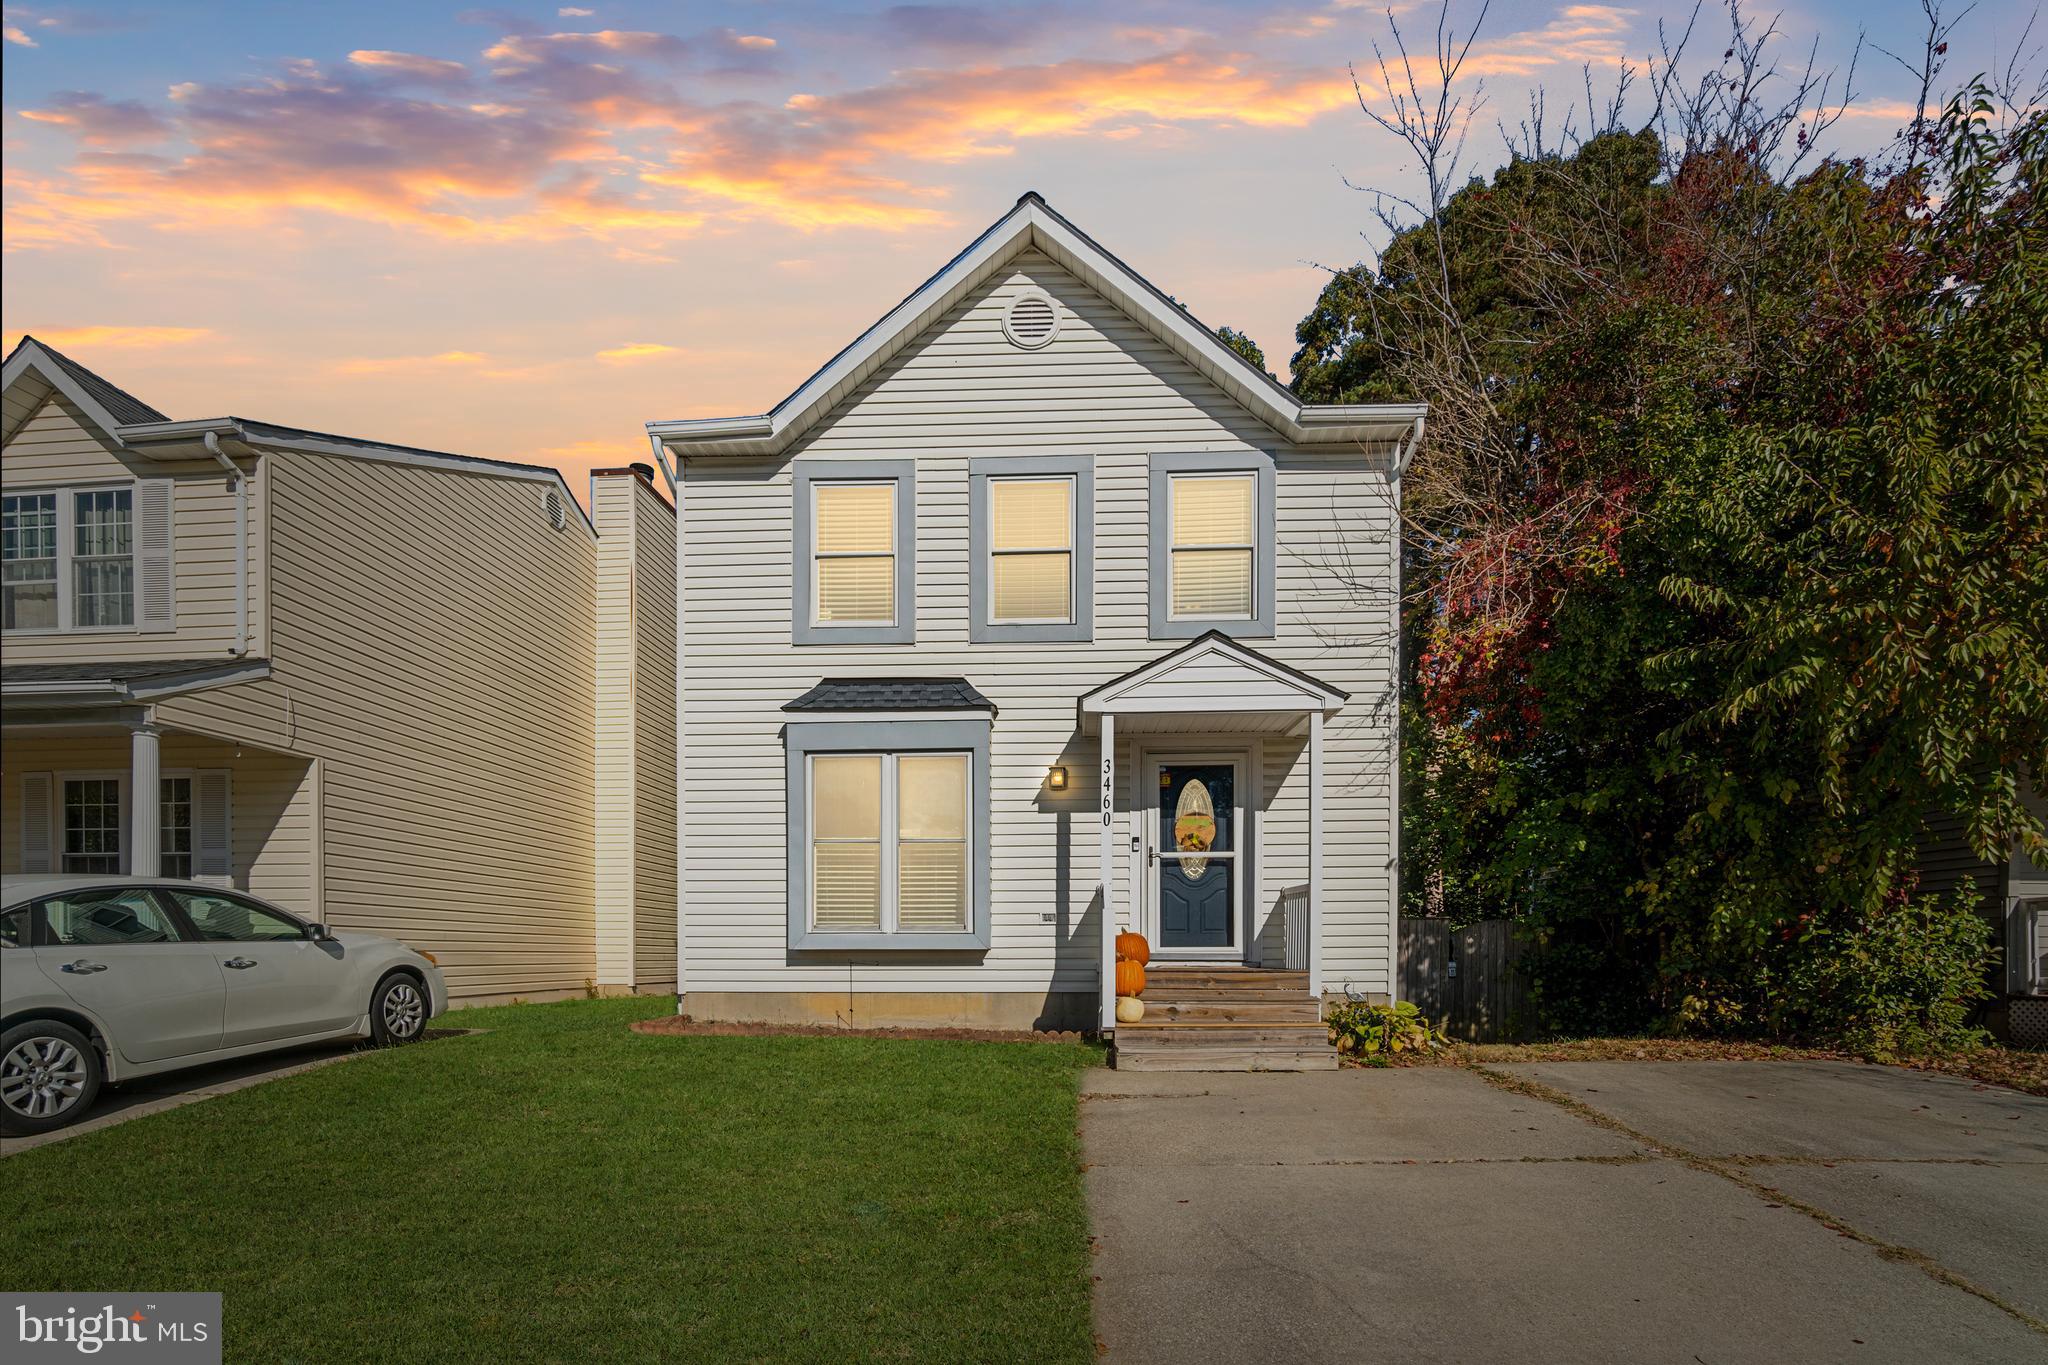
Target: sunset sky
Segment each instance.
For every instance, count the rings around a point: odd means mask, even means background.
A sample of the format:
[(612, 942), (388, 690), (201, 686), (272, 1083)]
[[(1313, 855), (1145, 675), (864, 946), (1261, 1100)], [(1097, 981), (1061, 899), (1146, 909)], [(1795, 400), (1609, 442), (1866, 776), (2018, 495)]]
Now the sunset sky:
[[(228, 413), (483, 456), (558, 464), (571, 473), (645, 456), (644, 420), (763, 411), (1032, 188), (1208, 322), (1248, 331), (1280, 373), (1323, 272), (1370, 254), (1370, 205), (1345, 183), (1411, 186), (1397, 146), (1358, 113), (1346, 69), (1387, 37), (1385, 4), (1126, 3), (873, 5), (786, 3), (347, 4), (123, 2), (5, 9), (5, 345), (31, 331), (178, 418)], [(1467, 159), (1490, 171), (1537, 84), (1555, 111), (1583, 95), (1585, 64), (1603, 90), (1617, 63), (1655, 50), (1658, 21), (1682, 28), (1691, 6), (1507, 3), (1495, 3), (1469, 68), (1489, 87)], [(1808, 0), (1782, 9), (1783, 57), (1845, 66), (1861, 27), (1894, 51), (1919, 45), (1915, 0)], [(1899, 128), (1912, 87), (1895, 64), (1866, 49), (1836, 146), (1872, 151)], [(1951, 77), (2005, 64), (2029, 6), (1982, 0), (1951, 40)], [(1711, 60), (1726, 46), (1726, 17), (1707, 8), (1693, 50)], [(1436, 10), (1409, 4), (1397, 18), (1426, 48)]]

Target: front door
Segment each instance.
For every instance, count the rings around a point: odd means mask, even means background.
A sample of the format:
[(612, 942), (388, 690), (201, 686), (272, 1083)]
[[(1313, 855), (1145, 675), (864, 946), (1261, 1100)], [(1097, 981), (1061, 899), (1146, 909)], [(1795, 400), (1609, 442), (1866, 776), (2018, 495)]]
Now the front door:
[(1225, 957), (1234, 946), (1239, 884), (1238, 765), (1230, 760), (1172, 761), (1161, 759), (1155, 764), (1158, 803), (1152, 841), (1154, 890), (1158, 928), (1157, 947), (1167, 952), (1211, 953)]

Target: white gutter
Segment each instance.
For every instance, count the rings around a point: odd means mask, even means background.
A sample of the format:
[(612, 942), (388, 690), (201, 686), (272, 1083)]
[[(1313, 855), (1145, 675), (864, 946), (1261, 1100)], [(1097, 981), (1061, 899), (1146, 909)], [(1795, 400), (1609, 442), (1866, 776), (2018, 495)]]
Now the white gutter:
[(685, 845), (684, 793), (685, 787), (684, 747), (684, 695), (682, 683), (683, 652), (682, 647), (683, 618), (681, 600), (684, 587), (684, 529), (682, 497), (661, 435), (649, 431), (651, 452), (666, 482), (676, 517), (675, 542), (675, 664), (672, 679), (676, 732), (674, 761), (676, 809), (676, 851), (677, 861), (676, 930), (677, 1014), (683, 1014), (687, 995), (685, 915), (688, 868)]
[(221, 448), (217, 434), (210, 430), (203, 434), (204, 447), (226, 471), (232, 483), (236, 498), (236, 636), (234, 654), (246, 657), (249, 647), (249, 579), (248, 512), (247, 480), (245, 474)]

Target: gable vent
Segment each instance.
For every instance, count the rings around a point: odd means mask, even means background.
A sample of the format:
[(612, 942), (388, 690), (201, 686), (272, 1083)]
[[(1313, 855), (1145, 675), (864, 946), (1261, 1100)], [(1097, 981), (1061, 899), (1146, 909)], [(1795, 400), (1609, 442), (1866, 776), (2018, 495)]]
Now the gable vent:
[(1026, 349), (1041, 349), (1055, 338), (1059, 329), (1059, 312), (1051, 298), (1041, 290), (1027, 289), (1012, 300), (1005, 314), (1003, 324), (1005, 335), (1016, 346)]
[(545, 512), (549, 525), (556, 531), (564, 531), (568, 524), (568, 514), (566, 506), (558, 491), (551, 488), (546, 491), (544, 500)]

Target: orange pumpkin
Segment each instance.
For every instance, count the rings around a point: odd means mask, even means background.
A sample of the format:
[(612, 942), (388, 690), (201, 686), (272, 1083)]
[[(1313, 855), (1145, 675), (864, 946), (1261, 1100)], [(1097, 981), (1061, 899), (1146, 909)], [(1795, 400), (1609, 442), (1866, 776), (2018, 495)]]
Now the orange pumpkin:
[(1118, 962), (1115, 969), (1115, 985), (1117, 996), (1139, 996), (1145, 985), (1144, 968), (1139, 962), (1126, 959)]
[(1143, 935), (1134, 932), (1126, 931), (1118, 934), (1115, 940), (1115, 950), (1118, 959), (1132, 961), (1141, 965), (1149, 964), (1149, 944)]

